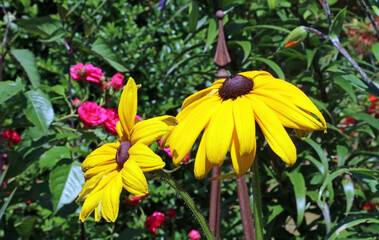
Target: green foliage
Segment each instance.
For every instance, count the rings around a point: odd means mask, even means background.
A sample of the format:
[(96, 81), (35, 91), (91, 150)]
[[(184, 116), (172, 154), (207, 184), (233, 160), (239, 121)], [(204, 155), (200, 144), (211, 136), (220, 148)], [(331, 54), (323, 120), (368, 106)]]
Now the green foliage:
[[(377, 95), (379, 64), (379, 42), (364, 12), (354, 4), (343, 1), (330, 1), (332, 25), (328, 25), (326, 14), (319, 1), (270, 0), (266, 1), (245, 1), (225, 0), (217, 2), (192, 0), (166, 1), (166, 6), (161, 10), (156, 9), (161, 1), (66, 1), (4, 1), (0, 4), (6, 12), (0, 22), (2, 37), (5, 41), (0, 57), (0, 132), (10, 129), (18, 131), (22, 139), (18, 146), (1, 139), (0, 144), (0, 156), (7, 153), (7, 161), (1, 162), (0, 217), (0, 237), (6, 239), (85, 239), (162, 239), (186, 239), (190, 230), (199, 228), (191, 213), (168, 185), (149, 174), (149, 195), (136, 206), (124, 204), (124, 199), (132, 197), (123, 192), (118, 220), (115, 224), (103, 222), (95, 223), (92, 216), (82, 225), (77, 219), (82, 205), (74, 202), (85, 180), (80, 165), (88, 154), (105, 143), (115, 142), (116, 138), (99, 126), (86, 129), (82, 123), (76, 106), (70, 104), (73, 99), (96, 102), (104, 108), (117, 108), (121, 93), (115, 89), (103, 90), (95, 83), (69, 80), (69, 68), (80, 62), (102, 68), (106, 82), (118, 71), (142, 85), (138, 93), (138, 115), (145, 119), (166, 114), (176, 115), (184, 99), (193, 93), (211, 85), (216, 79), (217, 68), (213, 62), (217, 42), (218, 24), (215, 14), (219, 8), (225, 13), (223, 24), (227, 45), (232, 61), (226, 68), (230, 74), (254, 70), (266, 71), (297, 86), (306, 93), (324, 115), (328, 124), (327, 133), (313, 132), (304, 141), (297, 139), (292, 129), (287, 129), (297, 148), (298, 160), (294, 167), (288, 167), (271, 151), (257, 127), (257, 157), (261, 178), (263, 223), (265, 239), (373, 239), (377, 234), (379, 197), (378, 193), (379, 141), (378, 102), (372, 102), (370, 94)], [(235, 178), (231, 161), (228, 156), (222, 167), (221, 186), (221, 211), (220, 236), (224, 239), (241, 239), (243, 235)], [(176, 169), (169, 157), (155, 145), (151, 146), (165, 161), (171, 176), (187, 191), (207, 219), (209, 206), (210, 175), (200, 180), (193, 177), (193, 165), (198, 142), (190, 153), (190, 161)], [(374, 83), (368, 84), (331, 42), (314, 33), (306, 33), (302, 26), (311, 26), (342, 45)], [(176, 209), (177, 219), (166, 219), (165, 225), (158, 229), (155, 238), (145, 228), (146, 217), (156, 211), (166, 212), (171, 208)], [(283, 47), (294, 29), (299, 29), (294, 39), (300, 43), (291, 47)], [(378, 1), (370, 0), (369, 12), (378, 17)], [(247, 176), (248, 185), (253, 181), (250, 172)], [(351, 123), (345, 120), (349, 117), (355, 118)], [(364, 208), (372, 202), (376, 207)]]

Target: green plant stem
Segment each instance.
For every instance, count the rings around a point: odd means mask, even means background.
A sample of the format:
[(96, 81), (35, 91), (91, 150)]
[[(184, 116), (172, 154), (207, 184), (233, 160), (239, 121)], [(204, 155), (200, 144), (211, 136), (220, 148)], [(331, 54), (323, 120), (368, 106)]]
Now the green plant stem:
[(73, 117), (79, 117), (79, 115), (77, 114), (71, 114), (64, 116), (54, 121), (57, 122)]
[(214, 237), (211, 232), (204, 218), (200, 212), (200, 211), (192, 199), (177, 182), (166, 173), (162, 170), (158, 170), (157, 172), (156, 170), (157, 175), (160, 177), (175, 190), (178, 195), (183, 199), (194, 215), (199, 223), (206, 237), (206, 239), (210, 240), (214, 240)]
[(254, 219), (256, 238), (258, 240), (263, 240), (263, 235), (262, 214), (261, 193), (260, 185), (259, 176), (258, 162), (256, 158), (253, 163), (253, 176), (252, 180), (253, 194), (253, 199), (254, 215)]

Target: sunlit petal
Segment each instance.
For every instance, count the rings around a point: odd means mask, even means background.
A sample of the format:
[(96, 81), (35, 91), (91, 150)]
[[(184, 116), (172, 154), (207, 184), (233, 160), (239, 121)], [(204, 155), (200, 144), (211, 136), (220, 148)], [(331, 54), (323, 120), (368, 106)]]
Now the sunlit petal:
[(87, 180), (99, 174), (100, 174), (104, 175), (117, 170), (117, 166), (118, 166), (116, 162), (113, 163), (94, 167), (87, 170), (84, 175), (85, 179)]
[(118, 112), (121, 124), (123, 130), (127, 136), (130, 136), (130, 132), (135, 123), (135, 118), (137, 111), (137, 93), (138, 87), (135, 82), (133, 78), (130, 77), (122, 93), (118, 109)]
[(122, 174), (122, 178), (123, 186), (125, 189), (136, 197), (146, 195), (148, 192), (147, 182), (145, 177), (141, 169), (137, 163), (133, 160), (129, 158), (124, 164), (123, 168), (121, 172)]
[(119, 208), (120, 196), (122, 189), (122, 180), (121, 173), (118, 173), (116, 177), (104, 188), (103, 193), (101, 200), (101, 214), (104, 219), (108, 222), (114, 222), (116, 219), (118, 215)]
[(143, 144), (137, 143), (130, 148), (129, 152), (130, 156), (128, 161), (130, 160), (134, 160), (138, 165), (143, 172), (147, 172), (152, 171), (159, 169), (162, 169), (165, 165), (166, 164), (162, 161), (161, 157), (154, 153), (150, 148)]
[(205, 89), (193, 94), (185, 99), (185, 100), (182, 105), (181, 110), (183, 111), (187, 106), (200, 99), (206, 96), (212, 92), (212, 90), (217, 89), (222, 85), (221, 83), (225, 80), (220, 80), (214, 83), (213, 83), (211, 87)]
[(115, 159), (117, 150), (119, 143), (110, 143), (102, 146), (93, 151), (91, 154), (86, 157), (82, 164), (82, 171), (84, 172), (91, 168), (98, 166), (101, 166), (110, 164), (115, 163)]
[(194, 166), (194, 174), (196, 178), (204, 178), (211, 169), (213, 166), (208, 160), (206, 156), (205, 147), (205, 138), (206, 140), (207, 126), (204, 131), (203, 136), (200, 143), (197, 153)]
[(237, 177), (240, 177), (248, 171), (252, 164), (255, 158), (256, 149), (255, 138), (254, 139), (254, 148), (249, 152), (245, 152), (241, 154), (241, 153), (240, 144), (239, 140), (238, 140), (236, 131), (234, 131), (231, 145), (231, 149), (230, 151), (233, 167), (237, 175)]

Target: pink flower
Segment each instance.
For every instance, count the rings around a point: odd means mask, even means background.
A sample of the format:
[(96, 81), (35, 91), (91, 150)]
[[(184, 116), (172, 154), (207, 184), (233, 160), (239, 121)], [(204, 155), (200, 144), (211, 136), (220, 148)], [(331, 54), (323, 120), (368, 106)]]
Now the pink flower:
[(19, 135), (16, 131), (12, 130), (6, 130), (2, 135), (2, 140), (5, 141), (10, 140), (13, 144), (18, 145), (20, 144), (20, 141), (21, 139)]
[(355, 122), (355, 118), (353, 117), (347, 117), (346, 119), (339, 124), (338, 125), (340, 131), (344, 131), (347, 127), (354, 124)]
[(132, 197), (132, 199), (130, 199), (130, 197), (125, 198), (125, 204), (135, 206), (133, 205), (137, 205), (140, 201), (141, 200), (147, 197), (148, 195), (147, 193), (146, 195), (139, 197)]
[(107, 118), (107, 113), (106, 109), (102, 108), (103, 107), (98, 106), (98, 104), (94, 102), (84, 102), (78, 109), (78, 113), (85, 128), (91, 128), (91, 126), (95, 126), (103, 124), (104, 122)]
[(168, 209), (167, 214), (168, 217), (172, 219), (176, 218), (177, 216), (176, 211), (173, 209)]
[(148, 216), (146, 221), (145, 223), (145, 227), (150, 231), (152, 235), (155, 235), (155, 233), (157, 229), (158, 228), (165, 223), (165, 215), (162, 213), (157, 211), (152, 214), (153, 215)]
[(111, 82), (107, 82), (109, 81), (105, 82), (103, 86), (102, 87), (103, 92), (105, 90), (109, 90), (110, 89), (112, 85), (111, 86)]
[(86, 72), (86, 69), (83, 63), (78, 63), (71, 68), (70, 69), (70, 74), (72, 78), (74, 81), (78, 81), (83, 80), (83, 78)]
[(196, 240), (200, 239), (201, 235), (200, 234), (197, 230), (192, 230), (188, 233), (188, 237), (192, 240)]
[(117, 73), (112, 77), (111, 82), (111, 84), (113, 88), (113, 89), (117, 90), (122, 88), (124, 84), (124, 77), (121, 73)]
[(136, 115), (135, 118), (139, 121), (143, 121), (143, 119), (138, 115)]
[(117, 136), (116, 125), (119, 120), (118, 111), (116, 108), (108, 108), (110, 109), (106, 109), (106, 117), (107, 117), (104, 123), (103, 128), (109, 133), (115, 136)]
[(96, 83), (101, 84), (101, 80), (104, 75), (101, 69), (97, 67), (95, 67), (91, 64), (89, 64), (84, 66), (86, 70), (85, 75), (85, 80)]
[(79, 107), (82, 103), (80, 99), (76, 98), (73, 100), (73, 104), (75, 107)]

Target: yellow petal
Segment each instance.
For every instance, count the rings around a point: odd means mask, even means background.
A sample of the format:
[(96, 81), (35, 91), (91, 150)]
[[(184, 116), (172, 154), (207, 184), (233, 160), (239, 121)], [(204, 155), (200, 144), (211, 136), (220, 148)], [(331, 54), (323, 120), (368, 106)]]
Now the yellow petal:
[(274, 96), (281, 99), (285, 99), (287, 101), (292, 103), (299, 108), (311, 113), (315, 114), (321, 122), (324, 130), (326, 127), (326, 122), (324, 118), (320, 112), (317, 108), (305, 94), (298, 88), (290, 83), (283, 80), (272, 78), (274, 77), (258, 77), (254, 79), (254, 91), (253, 89), (254, 94), (257, 94), (265, 96)]
[(87, 170), (84, 175), (85, 179), (87, 180), (99, 174), (105, 175), (113, 171), (116, 171), (118, 166), (116, 162), (113, 163), (94, 167)]
[[(248, 171), (252, 164), (255, 158), (256, 148), (254, 147), (252, 151), (250, 152), (245, 152), (241, 155), (240, 143), (237, 137), (237, 135), (236, 131), (234, 131), (231, 145), (231, 149), (230, 151), (233, 167), (236, 173), (238, 178), (245, 174)], [(255, 136), (253, 141), (255, 142)], [(256, 143), (253, 145), (256, 146)]]
[[(131, 132), (131, 141), (132, 145), (136, 144), (137, 142), (140, 143), (144, 144), (149, 145), (158, 140), (162, 138), (162, 136), (170, 131), (170, 129), (165, 122), (161, 121), (160, 118), (153, 118), (146, 120), (142, 121), (135, 124)], [(174, 117), (169, 117), (172, 118)]]
[(221, 166), (223, 162), (230, 145), (234, 126), (232, 106), (233, 106), (233, 100), (229, 100), (223, 101), (218, 106), (214, 107), (214, 112), (210, 120), (207, 132), (206, 140), (205, 145), (205, 150), (207, 155), (207, 159), (214, 165)]
[(143, 144), (137, 143), (130, 148), (129, 151), (130, 156), (128, 161), (130, 160), (134, 160), (138, 165), (143, 172), (147, 172), (152, 171), (159, 169), (162, 169), (165, 165), (165, 164), (159, 156), (153, 152), (150, 148)]
[(236, 136), (239, 143), (239, 150), (241, 155), (250, 154), (254, 151), (255, 152), (256, 147), (255, 124), (254, 114), (253, 110), (253, 106), (249, 100), (246, 96), (242, 96), (238, 98), (233, 102), (233, 113), (235, 126)]
[(146, 195), (148, 192), (147, 182), (145, 177), (141, 169), (135, 161), (131, 159), (128, 159), (124, 164), (122, 171), (121, 170), (122, 176), (123, 186), (125, 189), (136, 197)]
[(120, 196), (122, 189), (122, 180), (121, 173), (118, 173), (117, 175), (104, 189), (101, 200), (101, 214), (104, 219), (108, 222), (114, 222), (116, 219), (118, 215), (120, 200)]
[(213, 89), (217, 89), (217, 88), (221, 87), (222, 83), (225, 80), (218, 80), (212, 84), (212, 86), (197, 92), (186, 98), (183, 103), (181, 108), (182, 112), (187, 106), (200, 99), (208, 95)]
[(201, 179), (199, 178), (204, 178), (207, 174), (212, 168), (213, 166), (208, 160), (206, 156), (205, 147), (205, 142), (207, 131), (207, 126), (204, 131), (203, 136), (200, 143), (199, 147), (197, 151), (194, 167), (194, 174), (196, 178)]
[(79, 194), (79, 196), (76, 201), (76, 202), (80, 202), (84, 201), (91, 192), (97, 187), (99, 183), (105, 176), (106, 175), (100, 175), (100, 174), (86, 181), (85, 182), (81, 191)]
[(164, 148), (168, 148), (169, 146), (169, 141), (168, 141), (174, 128), (174, 126), (169, 126), (170, 131), (164, 135), (162, 137), (161, 147)]
[(283, 126), (292, 128), (296, 129), (307, 130), (323, 130), (324, 126), (317, 120), (308, 113), (294, 105), (291, 101), (279, 96), (272, 93), (267, 93), (268, 95), (262, 95), (263, 90), (259, 92), (257, 91), (254, 95), (270, 108), (275, 114), (281, 122)]
[(255, 86), (255, 80), (258, 76), (261, 77), (268, 76), (272, 77), (273, 76), (269, 73), (265, 71), (248, 71), (246, 72), (238, 73), (238, 74), (246, 77), (254, 81), (254, 88)]
[(273, 151), (286, 163), (291, 166), (296, 162), (296, 149), (292, 141), (285, 130), (283, 126), (272, 110), (269, 108), (261, 101), (253, 95), (248, 95), (254, 107), (255, 118), (261, 129), (264, 135), (266, 140)]
[(93, 151), (91, 154), (86, 157), (82, 164), (82, 171), (85, 172), (89, 169), (98, 166), (106, 165), (111, 164), (116, 162), (115, 158), (116, 156), (117, 149), (119, 145), (119, 143), (110, 143), (102, 146)]
[[(183, 112), (184, 112), (188, 109), (192, 110), (184, 115), (186, 116), (180, 120), (178, 125), (174, 129), (169, 138), (170, 147), (173, 157), (173, 162), (176, 166), (183, 160), (192, 147), (197, 137), (204, 128), (211, 116), (214, 111), (214, 107), (221, 103), (218, 97), (214, 97), (210, 98), (204, 98), (200, 100), (195, 102), (187, 107)], [(192, 108), (194, 104), (197, 108)]]
[(122, 142), (127, 141), (131, 140), (130, 139), (130, 133), (128, 131), (124, 131), (124, 130), (121, 124), (121, 121), (118, 121), (116, 124), (116, 131), (119, 137), (119, 138)]
[(127, 136), (131, 136), (129, 134), (131, 130), (135, 123), (135, 118), (137, 111), (137, 92), (138, 88), (133, 78), (130, 77), (122, 93), (118, 109), (118, 112), (122, 128)]

